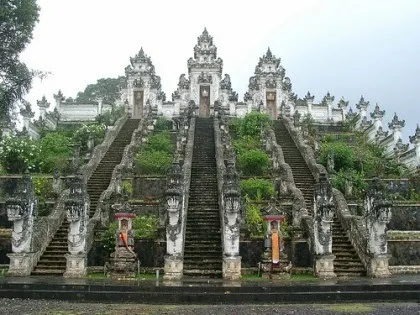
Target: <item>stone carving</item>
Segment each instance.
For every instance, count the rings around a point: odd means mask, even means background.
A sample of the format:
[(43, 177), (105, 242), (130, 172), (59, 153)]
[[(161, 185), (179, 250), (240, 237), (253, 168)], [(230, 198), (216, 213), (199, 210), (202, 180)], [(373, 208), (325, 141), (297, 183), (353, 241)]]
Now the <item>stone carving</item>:
[(86, 186), (83, 175), (79, 174), (75, 174), (68, 177), (67, 179), (70, 192), (64, 203), (67, 219), (69, 223), (68, 246), (69, 254), (66, 255), (67, 263), (66, 268), (65, 277), (82, 277), (86, 275), (87, 261), (86, 239), (87, 229), (89, 218), (90, 201), (87, 193)]
[(267, 88), (276, 88), (276, 82), (273, 77), (274, 76), (269, 76), (271, 77), (268, 77), (265, 84)]
[(251, 76), (253, 77), (250, 77), (249, 81), (249, 85), (248, 86), (249, 90), (259, 90), (259, 85), (255, 76)]
[(223, 80), (221, 80), (220, 84), (220, 88), (223, 90), (231, 90), (231, 80), (229, 75), (227, 74), (225, 74), (225, 76)]
[(332, 226), (331, 228), (334, 212), (334, 208), (332, 190), (325, 173), (321, 173), (319, 176), (319, 181), (314, 188), (314, 215), (313, 220), (314, 238), (315, 244), (314, 244), (316, 256), (316, 273), (319, 277), (326, 278), (336, 277), (333, 265), (334, 255), (332, 255)]
[(212, 75), (208, 73), (203, 71), (203, 73), (202, 71), (198, 77), (198, 84), (212, 84)]
[(399, 119), (396, 113), (394, 113), (394, 115), (393, 119), (388, 125), (389, 129), (394, 130), (403, 128), (405, 125), (405, 120), (399, 120)]
[(366, 110), (369, 105), (369, 101), (365, 101), (364, 97), (362, 95), (359, 101), (357, 105), (356, 103), (356, 108), (360, 110)]
[(283, 91), (288, 91), (289, 93), (292, 89), (292, 85), (291, 81), (289, 77), (285, 77), (283, 82), (282, 87)]
[(301, 124), (300, 123), (301, 114), (296, 110), (293, 115), (293, 122), (295, 127), (297, 127)]
[(333, 174), (335, 170), (334, 152), (330, 152), (328, 155), (327, 160), (327, 170), (329, 174)]
[(179, 89), (184, 89), (188, 90), (190, 87), (190, 82), (185, 76), (185, 74), (181, 74), (181, 76), (180, 76), (178, 85)]
[(161, 78), (159, 76), (155, 75), (153, 75), (152, 77), (151, 75), (150, 88), (153, 89), (160, 89), (161, 87)]
[(385, 189), (385, 185), (377, 177), (373, 179), (368, 187), (365, 200), (366, 224), (368, 231), (368, 250), (371, 257), (370, 263), (368, 266), (368, 274), (378, 277), (388, 276), (390, 274), (389, 270), (388, 261), (390, 257), (387, 253), (387, 241), (386, 226), (389, 222), (391, 218), (391, 209), (392, 203), (387, 198), (387, 193)]
[(244, 100), (245, 102), (250, 101), (252, 101), (252, 96), (248, 90), (244, 95)]
[(132, 84), (133, 88), (143, 88), (145, 86), (144, 83), (143, 79), (141, 78), (137, 78), (139, 79), (134, 79), (133, 83)]
[(31, 177), (27, 171), (20, 182), (18, 183), (16, 193), (10, 197), (6, 199), (6, 208), (8, 220), (13, 222), (12, 241), (12, 253), (7, 255), (10, 259), (8, 275), (24, 276), (29, 276), (36, 262), (35, 254), (33, 251), (33, 232), (34, 218), (37, 214), (37, 199), (34, 192)]
[(13, 222), (12, 243), (12, 253), (20, 253), (31, 252), (32, 248), (33, 220), (37, 213), (37, 199), (34, 193), (34, 190), (31, 178), (27, 171), (18, 185), (16, 194), (6, 199), (6, 208), (8, 220)]

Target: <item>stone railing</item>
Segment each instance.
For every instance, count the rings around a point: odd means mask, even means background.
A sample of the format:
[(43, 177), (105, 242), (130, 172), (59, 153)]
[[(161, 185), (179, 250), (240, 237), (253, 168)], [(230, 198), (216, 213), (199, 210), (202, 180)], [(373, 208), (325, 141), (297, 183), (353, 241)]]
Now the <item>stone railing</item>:
[(285, 164), (284, 156), (282, 148), (278, 145), (274, 131), (272, 129), (268, 129), (264, 137), (265, 143), (265, 149), (271, 158), (273, 170), (276, 176), (276, 184), (278, 191), (278, 197), (289, 195), (291, 195), (293, 199), (292, 209), (293, 225), (295, 227), (299, 227), (302, 219), (307, 217), (308, 213), (306, 209), (305, 202), (302, 192), (295, 186), (295, 184), (291, 168), (286, 162)]
[(365, 267), (369, 264), (368, 242), (368, 231), (363, 219), (361, 216), (352, 215), (349, 209), (345, 198), (343, 194), (337, 189), (333, 188), (332, 190), (334, 203), (336, 208), (336, 212), (338, 219), (342, 225), (358, 255)]
[[(165, 210), (166, 236), (167, 245), (164, 269), (164, 280), (180, 280), (183, 275), (183, 259), (186, 229), (190, 183), (191, 179), (191, 170), (193, 154), (195, 126), (196, 121), (194, 117), (187, 117), (187, 110), (179, 126), (179, 131), (177, 139), (177, 147), (173, 165), (167, 177), (167, 185), (165, 193), (165, 202), (164, 206)], [(188, 132), (186, 134), (186, 128), (188, 128)]]
[(133, 158), (133, 153), (140, 147), (142, 140), (142, 134), (148, 123), (153, 123), (149, 120), (147, 114), (139, 121), (139, 127), (134, 131), (129, 145), (126, 146), (124, 150), (121, 162), (114, 168), (109, 186), (105, 191), (103, 191), (97, 203), (95, 212), (88, 222), (86, 234), (86, 245), (85, 249), (87, 254), (89, 252), (93, 244), (94, 236), (94, 231), (97, 225), (101, 223), (105, 227), (109, 222), (110, 206), (109, 201), (112, 195), (120, 190), (122, 174), (125, 169), (130, 168)]
[[(241, 223), (244, 217), (244, 205), (240, 198), (239, 176), (235, 168), (235, 163), (236, 157), (230, 140), (229, 131), (223, 109), (215, 113), (214, 125), (215, 148), (217, 171), (218, 196), (221, 224), (223, 255), (223, 264), (222, 268), (223, 278), (227, 280), (236, 280), (241, 278), (241, 258), (239, 254), (240, 228)], [(220, 113), (220, 119), (217, 117)]]
[(128, 114), (125, 114), (116, 121), (113, 128), (108, 130), (102, 143), (96, 146), (93, 151), (90, 159), (88, 163), (82, 167), (80, 171), (83, 175), (86, 184), (91, 176), (105, 154), (125, 123), (128, 118)]

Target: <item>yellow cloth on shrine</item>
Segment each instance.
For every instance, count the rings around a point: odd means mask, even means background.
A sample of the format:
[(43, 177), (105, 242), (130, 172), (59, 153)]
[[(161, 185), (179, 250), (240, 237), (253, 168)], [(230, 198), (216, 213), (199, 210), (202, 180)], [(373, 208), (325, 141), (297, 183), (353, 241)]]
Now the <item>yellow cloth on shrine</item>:
[(272, 239), (272, 261), (275, 265), (276, 264), (279, 262), (280, 251), (279, 250), (279, 236), (277, 231), (273, 231), (271, 241)]

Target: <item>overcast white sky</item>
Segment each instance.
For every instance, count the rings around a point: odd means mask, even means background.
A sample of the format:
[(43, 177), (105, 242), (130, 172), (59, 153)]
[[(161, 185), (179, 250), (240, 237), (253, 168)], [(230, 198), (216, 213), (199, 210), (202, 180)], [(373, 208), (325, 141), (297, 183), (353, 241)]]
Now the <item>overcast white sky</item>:
[(170, 0), (166, 1), (112, 0), (38, 0), (41, 10), (39, 23), (34, 30), (34, 39), (22, 55), (22, 59), (32, 68), (52, 72), (51, 76), (42, 82), (36, 83), (28, 98), (33, 104), (44, 95), (53, 103), (52, 94), (61, 89), (66, 97), (75, 95), (89, 84), (100, 78), (124, 75), (124, 67), (129, 64), (129, 57), (135, 55), (142, 46), (154, 63), (157, 74), (161, 76), (163, 88), (169, 101), (181, 73), (187, 73), (187, 59), (193, 55), (193, 48), (205, 25), (218, 48), (218, 55), (224, 60), (224, 72), (230, 74), (233, 87), (238, 93), (241, 101), (259, 57), (263, 55), (269, 46), (274, 54), (282, 59), (282, 63), (293, 84), (293, 90), (301, 97), (309, 90), (319, 102), (328, 91), (338, 99), (343, 96), (354, 106), (362, 95), (371, 102), (370, 112), (376, 102), (387, 112), (384, 123), (391, 121), (394, 111), (408, 123), (403, 132), (405, 139), (414, 132), (416, 124), (420, 121), (420, 0), (286, 0), (256, 1), (246, 0), (224, 1), (216, 0), (208, 1)]

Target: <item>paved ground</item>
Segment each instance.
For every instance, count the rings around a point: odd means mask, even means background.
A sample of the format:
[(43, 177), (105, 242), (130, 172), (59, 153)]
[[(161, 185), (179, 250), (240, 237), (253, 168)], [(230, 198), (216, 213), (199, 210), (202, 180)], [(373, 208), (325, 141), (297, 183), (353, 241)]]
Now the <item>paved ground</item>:
[(352, 304), (332, 304), (328, 305), (324, 304), (308, 305), (219, 305), (156, 305), (134, 304), (105, 304), (83, 303), (71, 303), (60, 301), (5, 299), (0, 299), (0, 315), (16, 315), (82, 315), (86, 314), (93, 315), (220, 315), (240, 315), (244, 314), (267, 315), (275, 314), (294, 315), (305, 315), (309, 314), (322, 315), (344, 314), (405, 315), (416, 315), (420, 314), (420, 305), (413, 303)]

